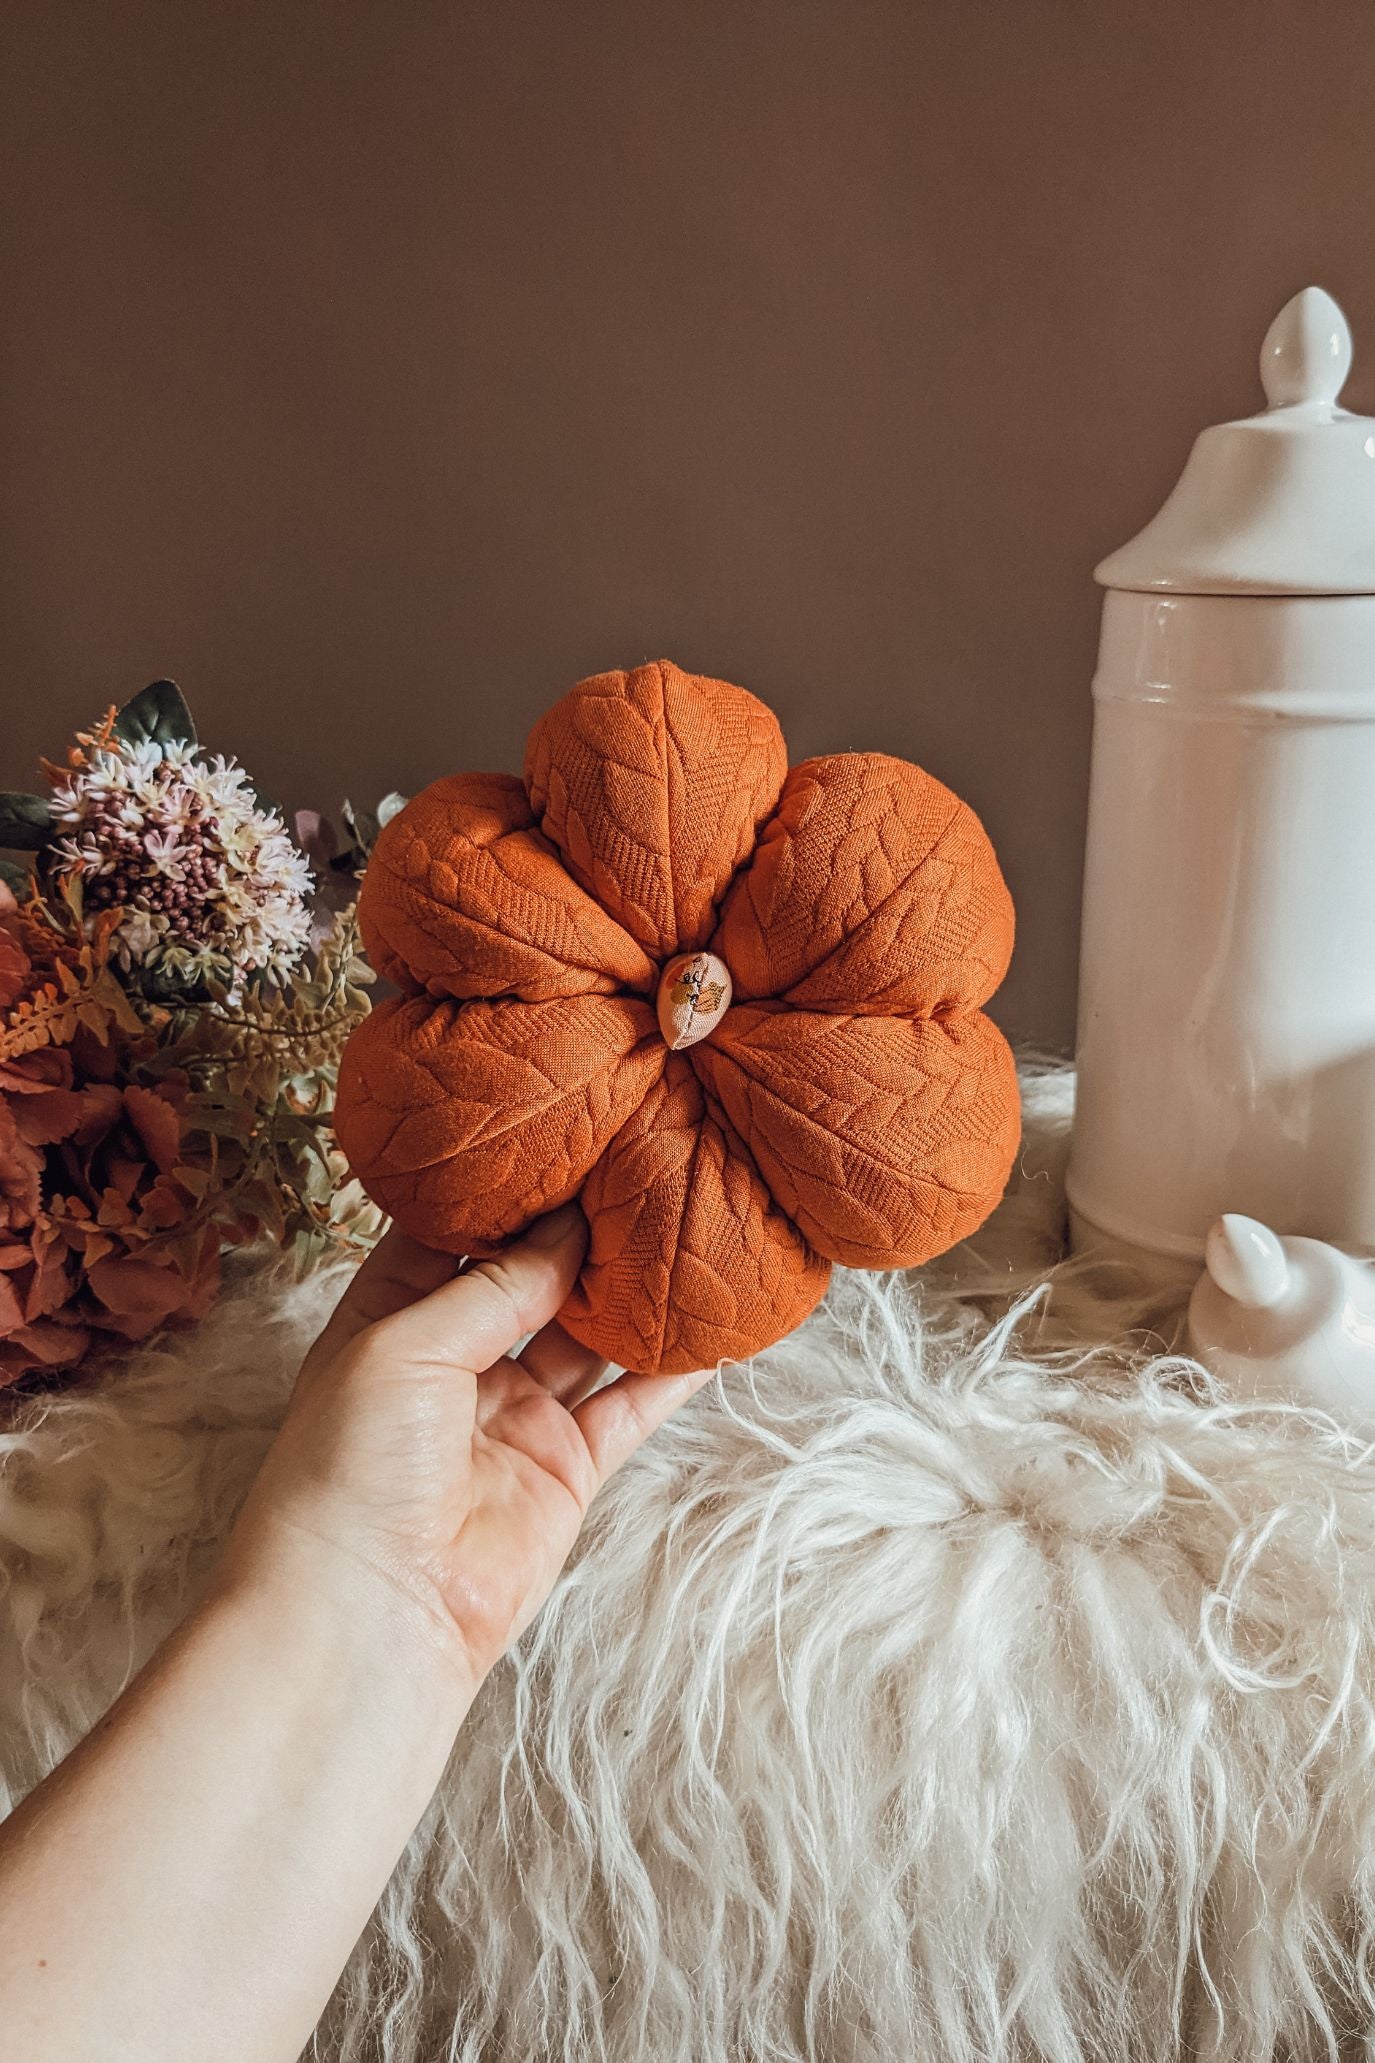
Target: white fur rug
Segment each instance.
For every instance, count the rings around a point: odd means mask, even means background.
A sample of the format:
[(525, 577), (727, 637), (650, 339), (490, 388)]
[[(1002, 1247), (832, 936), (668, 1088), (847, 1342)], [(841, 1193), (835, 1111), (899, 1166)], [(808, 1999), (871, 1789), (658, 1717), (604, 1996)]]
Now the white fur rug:
[[(979, 1241), (907, 1283), (848, 1274), (797, 1336), (705, 1389), (598, 1503), (575, 1563), (516, 1658), (493, 1676), (319, 2034), (320, 2055), (360, 2062), (579, 2063), (973, 2063), (1358, 2055), (1375, 2006), (1375, 1467), (1330, 1425), (1295, 1413), (1229, 1407), (1187, 1362), (1143, 1358), (1152, 1311), (1137, 1285), (1077, 1262), (1043, 1273), (1059, 1252), (1068, 1075), (1027, 1074), (1028, 1137), (1017, 1188)], [(272, 1432), (300, 1352), (339, 1287), (337, 1275), (292, 1288), (269, 1274), (244, 1282), (195, 1335), (139, 1355), (115, 1381), (0, 1420), (0, 1787), (14, 1800), (85, 1730), (192, 1595)]]

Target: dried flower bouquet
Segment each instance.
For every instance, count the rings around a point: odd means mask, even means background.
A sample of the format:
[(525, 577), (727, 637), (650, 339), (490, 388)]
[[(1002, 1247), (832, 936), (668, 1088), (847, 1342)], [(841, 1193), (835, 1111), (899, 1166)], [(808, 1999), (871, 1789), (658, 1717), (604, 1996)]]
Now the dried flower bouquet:
[(0, 846), (23, 857), (0, 860), (0, 1383), (73, 1369), (100, 1343), (122, 1342), (201, 1317), (216, 1294), (224, 1251), (267, 1240), (291, 1247), (303, 1266), (327, 1249), (365, 1249), (382, 1221), (342, 1162), (331, 1124), (337, 1057), (349, 1030), (367, 1011), (371, 973), (360, 953), (352, 905), (377, 819), (348, 809), (343, 840), (314, 812), (297, 820), (320, 876), (235, 760), (203, 753), (181, 691), (162, 680), (76, 740), (62, 765), (44, 764), (51, 794), (0, 794)]

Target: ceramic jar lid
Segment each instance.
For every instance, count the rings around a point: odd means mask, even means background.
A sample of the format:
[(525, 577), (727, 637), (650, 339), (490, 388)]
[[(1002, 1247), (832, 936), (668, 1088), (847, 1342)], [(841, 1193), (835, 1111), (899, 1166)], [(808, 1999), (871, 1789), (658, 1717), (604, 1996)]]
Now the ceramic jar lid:
[(1268, 407), (1258, 414), (1201, 431), (1178, 482), (1157, 516), (1136, 537), (1097, 566), (1096, 579), (1107, 588), (1192, 594), (1327, 595), (1375, 593), (1375, 418), (1353, 415), (1336, 405), (1353, 356), (1349, 328), (1337, 303), (1319, 287), (1307, 287), (1284, 306), (1266, 334), (1259, 364)]

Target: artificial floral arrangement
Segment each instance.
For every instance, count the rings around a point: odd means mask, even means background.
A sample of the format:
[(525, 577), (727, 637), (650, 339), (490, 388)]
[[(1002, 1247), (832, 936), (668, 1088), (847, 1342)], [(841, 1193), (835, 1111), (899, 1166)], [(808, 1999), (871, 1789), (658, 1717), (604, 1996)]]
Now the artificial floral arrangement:
[(0, 859), (0, 1387), (33, 1372), (71, 1371), (101, 1342), (117, 1344), (202, 1316), (215, 1296), (224, 1252), (268, 1241), (291, 1249), (302, 1266), (330, 1250), (364, 1250), (385, 1222), (347, 1170), (332, 1131), (337, 1060), (348, 1032), (367, 1014), (371, 972), (360, 952), (353, 904), (370, 845), (397, 797), (371, 816), (346, 806), (344, 835), (313, 811), (296, 819), (304, 853), (234, 759), (203, 752), (181, 690), (160, 680), (75, 740), (63, 764), (43, 763), (49, 794), (0, 794), (0, 846), (21, 858)]

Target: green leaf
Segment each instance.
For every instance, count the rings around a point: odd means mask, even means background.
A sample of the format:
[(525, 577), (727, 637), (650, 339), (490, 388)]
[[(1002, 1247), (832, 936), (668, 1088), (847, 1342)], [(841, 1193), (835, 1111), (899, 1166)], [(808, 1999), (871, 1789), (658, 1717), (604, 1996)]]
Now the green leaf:
[(197, 741), (195, 727), (189, 708), (179, 687), (171, 680), (161, 680), (151, 684), (134, 697), (119, 711), (114, 724), (115, 735), (125, 743), (136, 746), (148, 742), (164, 745), (181, 743), (194, 745)]
[(27, 897), (33, 877), (28, 869), (16, 862), (0, 858), (0, 879), (21, 902)]
[(47, 800), (38, 794), (16, 792), (0, 792), (0, 846), (12, 850), (39, 850), (48, 842), (52, 831), (51, 807)]
[(377, 813), (358, 807), (346, 798), (341, 807), (346, 826), (355, 843), (365, 855), (370, 854), (377, 837), (379, 827)]

